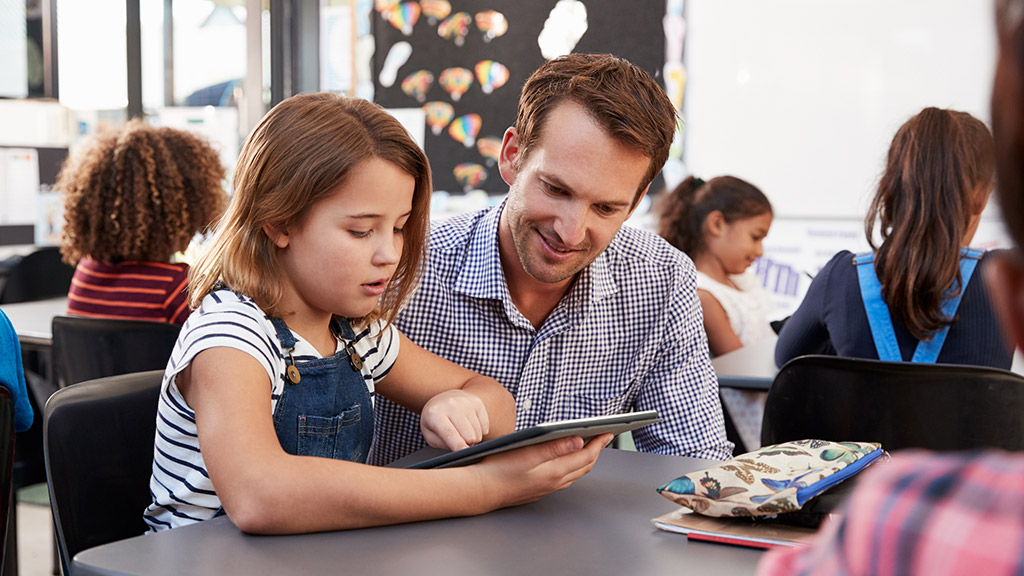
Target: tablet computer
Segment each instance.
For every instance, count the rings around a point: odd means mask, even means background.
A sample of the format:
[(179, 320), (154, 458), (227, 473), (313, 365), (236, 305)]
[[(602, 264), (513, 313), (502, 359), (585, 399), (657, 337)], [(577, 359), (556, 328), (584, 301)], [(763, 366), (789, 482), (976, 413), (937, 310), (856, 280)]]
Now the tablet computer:
[(407, 468), (418, 469), (441, 468), (471, 464), (486, 456), (522, 447), (571, 436), (580, 436), (585, 440), (606, 433), (617, 434), (662, 421), (655, 410), (551, 422), (538, 425), (482, 442), (461, 450), (445, 453), (439, 456), (408, 465)]

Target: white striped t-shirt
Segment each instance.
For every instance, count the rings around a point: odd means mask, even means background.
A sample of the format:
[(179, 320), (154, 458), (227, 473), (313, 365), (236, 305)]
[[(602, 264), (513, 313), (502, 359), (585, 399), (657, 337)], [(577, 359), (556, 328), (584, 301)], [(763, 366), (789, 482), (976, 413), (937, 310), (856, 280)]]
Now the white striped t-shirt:
[[(229, 347), (245, 352), (259, 361), (266, 371), (271, 383), (272, 412), (284, 387), (286, 362), (273, 324), (251, 299), (222, 289), (206, 296), (199, 309), (195, 310), (184, 325), (166, 369), (158, 408), (153, 470), (150, 485), (153, 502), (145, 511), (145, 520), (153, 532), (213, 518), (221, 509), (221, 504), (207, 473), (198, 441), (194, 410), (183, 400), (174, 378), (201, 351), (217, 347)], [(397, 357), (399, 346), (397, 329), (378, 321), (359, 332), (352, 344), (363, 360), (363, 375), (369, 390), (387, 374)], [(293, 332), (297, 341), (293, 354), (296, 364), (320, 358), (315, 348)], [(345, 347), (339, 342), (338, 351)]]

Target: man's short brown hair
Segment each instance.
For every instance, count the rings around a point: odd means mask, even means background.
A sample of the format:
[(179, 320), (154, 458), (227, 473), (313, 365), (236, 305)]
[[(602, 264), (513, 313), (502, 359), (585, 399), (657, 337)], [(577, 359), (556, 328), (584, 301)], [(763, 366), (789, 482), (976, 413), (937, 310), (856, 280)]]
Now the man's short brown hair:
[(661, 86), (646, 71), (623, 59), (607, 54), (570, 54), (547, 62), (532, 74), (525, 83), (520, 96), (515, 127), (519, 137), (520, 153), (516, 160), (519, 165), (526, 159), (532, 146), (539, 140), (547, 117), (552, 109), (564, 101), (571, 101), (585, 108), (591, 116), (615, 141), (641, 152), (650, 159), (650, 165), (637, 191), (634, 204), (665, 164), (675, 132), (676, 110)]

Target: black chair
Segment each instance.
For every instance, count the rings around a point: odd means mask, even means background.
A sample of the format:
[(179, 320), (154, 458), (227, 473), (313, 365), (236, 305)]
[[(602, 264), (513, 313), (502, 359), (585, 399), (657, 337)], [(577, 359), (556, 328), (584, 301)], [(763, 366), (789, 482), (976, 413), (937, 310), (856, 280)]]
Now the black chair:
[(1024, 376), (1004, 370), (974, 366), (891, 362), (830, 356), (808, 355), (793, 359), (780, 369), (768, 394), (761, 433), (762, 446), (800, 439), (880, 442), (886, 451), (913, 447), (944, 451), (995, 448), (1024, 451)]
[(14, 416), (14, 402), (10, 392), (5, 386), (0, 386), (0, 566), (3, 566), (7, 558), (7, 550), (9, 530), (14, 530), (8, 524), (13, 521), (12, 509), (15, 505), (14, 500), (14, 459), (15, 439)]
[(141, 514), (152, 499), (149, 491), (158, 402), (163, 370), (120, 375), (89, 381), (59, 390), (47, 402), (44, 413), (45, 460), (50, 499), (64, 574), (68, 574), (70, 560), (81, 550), (142, 534), (148, 529)]
[(10, 265), (6, 272), (6, 277), (0, 295), (0, 304), (8, 304), (53, 298), (67, 295), (75, 268), (62, 261), (58, 247), (42, 247), (22, 257)]
[(56, 387), (63, 387), (96, 378), (165, 368), (181, 329), (180, 325), (147, 321), (57, 316), (52, 320), (53, 355), (54, 369), (59, 381)]

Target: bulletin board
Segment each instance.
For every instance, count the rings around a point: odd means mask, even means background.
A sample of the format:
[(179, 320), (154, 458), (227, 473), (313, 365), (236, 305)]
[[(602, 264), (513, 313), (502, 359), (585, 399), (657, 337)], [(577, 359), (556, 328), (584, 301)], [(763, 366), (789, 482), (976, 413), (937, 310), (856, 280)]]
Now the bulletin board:
[[(529, 0), (426, 0), (403, 2), (376, 0), (371, 18), (375, 49), (372, 66), (375, 88), (374, 100), (386, 108), (423, 108), (427, 114), (424, 147), (432, 166), (434, 189), (457, 193), (478, 189), (497, 195), (508, 191), (497, 170), (496, 157), (504, 131), (514, 123), (519, 92), (527, 77), (547, 60), (537, 39), (543, 34), (560, 33), (572, 53), (611, 53), (629, 60), (661, 81), (665, 52), (663, 21), (666, 11), (666, 0)], [(585, 12), (585, 29), (558, 19), (569, 15), (577, 17)], [(578, 39), (573, 45), (571, 31), (575, 29)], [(444, 72), (459, 67), (466, 71)]]

